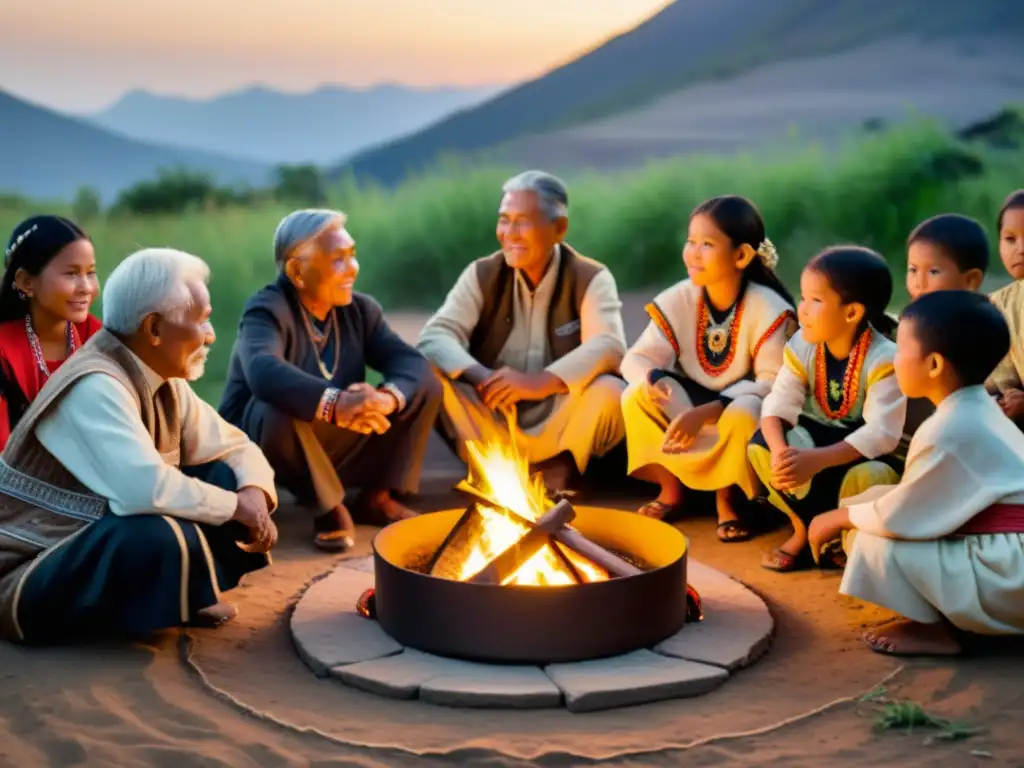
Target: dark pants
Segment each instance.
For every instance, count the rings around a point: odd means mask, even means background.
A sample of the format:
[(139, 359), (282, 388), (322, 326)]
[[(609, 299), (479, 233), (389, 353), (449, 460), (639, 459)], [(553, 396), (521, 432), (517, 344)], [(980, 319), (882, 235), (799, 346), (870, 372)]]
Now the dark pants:
[(298, 422), (289, 415), (261, 401), (251, 400), (243, 413), (241, 427), (262, 450), (275, 471), (277, 483), (290, 491), (301, 505), (327, 510), (342, 502), (346, 486), (377, 490), (385, 489), (403, 493), (417, 493), (428, 439), (442, 402), (441, 384), (435, 376), (430, 376), (401, 411), (389, 417), (390, 427), (383, 435), (365, 435), (324, 422)]
[[(19, 621), (27, 644), (51, 644), (101, 636), (139, 635), (193, 621), (200, 610), (221, 601), (221, 592), (234, 588), (244, 574), (267, 566), (268, 555), (244, 552), (236, 543), (248, 539), (248, 531), (236, 521), (215, 526), (159, 515), (139, 515), (123, 517), (108, 513), (42, 556), (25, 581), (17, 608)], [(186, 473), (232, 491), (237, 487), (233, 472), (224, 464), (220, 462), (186, 469)]]

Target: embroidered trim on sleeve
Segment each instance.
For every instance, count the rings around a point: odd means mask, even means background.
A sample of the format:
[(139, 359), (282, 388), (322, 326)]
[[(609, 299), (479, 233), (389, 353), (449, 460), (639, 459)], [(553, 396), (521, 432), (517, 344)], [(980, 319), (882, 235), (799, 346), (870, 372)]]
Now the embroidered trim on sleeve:
[[(775, 332), (789, 320), (797, 321), (795, 313), (790, 310), (786, 310), (774, 321), (760, 338), (755, 345), (752, 352), (752, 360), (756, 359), (761, 348)], [(806, 373), (804, 377), (806, 381)]]
[(681, 356), (681, 351), (680, 346), (673, 330), (666, 317), (659, 306), (654, 302), (650, 302), (645, 306), (645, 310), (651, 319), (663, 334), (678, 358)]
[(808, 382), (807, 372), (803, 364), (796, 355), (791, 346), (787, 345), (784, 350), (784, 363), (803, 383), (806, 386)]
[(869, 388), (888, 377), (894, 375), (894, 367), (892, 363), (888, 362), (883, 362), (870, 372), (867, 381), (867, 387)]

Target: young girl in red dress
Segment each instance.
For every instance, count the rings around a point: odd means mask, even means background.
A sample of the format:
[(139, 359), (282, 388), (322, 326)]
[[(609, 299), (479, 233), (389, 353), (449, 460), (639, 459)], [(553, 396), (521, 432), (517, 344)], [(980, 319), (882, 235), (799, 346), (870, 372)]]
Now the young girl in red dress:
[(51, 374), (101, 327), (100, 321), (88, 312), (99, 291), (93, 244), (83, 230), (73, 222), (59, 216), (43, 215), (26, 219), (14, 229), (4, 253), (5, 272), (0, 288), (0, 450), (5, 446), (10, 434), (27, 407), (38, 394)]

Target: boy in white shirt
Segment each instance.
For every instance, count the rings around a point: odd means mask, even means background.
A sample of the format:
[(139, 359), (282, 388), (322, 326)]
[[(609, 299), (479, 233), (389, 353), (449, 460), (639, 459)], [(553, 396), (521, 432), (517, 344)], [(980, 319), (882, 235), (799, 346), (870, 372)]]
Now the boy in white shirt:
[(813, 546), (819, 547), (846, 530), (849, 559), (839, 592), (891, 609), (902, 616), (864, 635), (872, 651), (896, 655), (955, 655), (961, 650), (953, 629), (983, 634), (1024, 634), (1024, 436), (986, 392), (983, 383), (1011, 347), (1007, 321), (985, 296), (967, 291), (940, 291), (920, 298), (906, 308), (899, 326), (895, 370), (900, 389), (909, 397), (928, 397), (937, 412), (923, 423), (910, 444), (905, 472), (898, 486), (878, 486), (845, 501), (843, 507), (815, 518), (808, 533)]

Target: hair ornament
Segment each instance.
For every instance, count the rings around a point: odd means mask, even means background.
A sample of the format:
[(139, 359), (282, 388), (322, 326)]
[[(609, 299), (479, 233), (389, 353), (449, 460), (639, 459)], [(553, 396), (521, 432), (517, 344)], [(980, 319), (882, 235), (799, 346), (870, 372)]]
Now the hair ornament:
[(767, 238), (759, 244), (756, 253), (766, 268), (774, 270), (778, 262), (778, 253), (776, 248), (770, 239)]
[(27, 230), (19, 235), (10, 246), (5, 251), (5, 261), (9, 259), (20, 245), (34, 232), (39, 228), (37, 223)]

